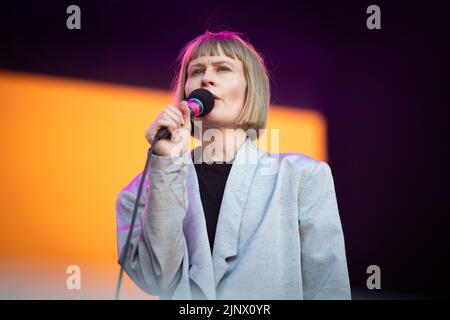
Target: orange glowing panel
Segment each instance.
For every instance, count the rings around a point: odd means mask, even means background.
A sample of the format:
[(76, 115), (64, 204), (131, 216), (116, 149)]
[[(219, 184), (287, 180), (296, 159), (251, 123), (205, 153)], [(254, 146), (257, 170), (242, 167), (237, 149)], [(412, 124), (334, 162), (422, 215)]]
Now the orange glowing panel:
[[(45, 76), (0, 71), (0, 117), (1, 161), (0, 207), (2, 221), (0, 225), (0, 281), (3, 285), (0, 291), (0, 298), (113, 298), (118, 273), (116, 239), (115, 202), (118, 192), (143, 169), (149, 145), (145, 139), (145, 130), (165, 105), (171, 102), (168, 91), (115, 85)], [(272, 105), (268, 125), (270, 143), (270, 128), (279, 129), (280, 152), (302, 152), (321, 160), (326, 160), (326, 126), (324, 118), (317, 112)], [(67, 265), (80, 265), (83, 278), (82, 290), (77, 292), (68, 291), (65, 285)], [(148, 298), (126, 278), (122, 298)]]

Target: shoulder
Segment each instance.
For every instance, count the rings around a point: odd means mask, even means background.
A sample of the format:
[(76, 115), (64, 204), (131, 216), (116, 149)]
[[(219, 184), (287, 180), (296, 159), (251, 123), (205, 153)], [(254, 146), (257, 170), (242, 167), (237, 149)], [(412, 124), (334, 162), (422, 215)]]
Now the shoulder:
[(290, 165), (295, 168), (299, 169), (303, 169), (311, 172), (318, 165), (323, 162), (303, 153), (279, 153), (277, 154), (272, 154), (269, 156), (274, 157), (279, 157), (280, 161), (280, 163), (285, 163)]
[(282, 167), (286, 167), (288, 169), (296, 171), (302, 171), (305, 173), (313, 173), (317, 167), (322, 166), (329, 167), (329, 165), (324, 161), (319, 160), (303, 153), (269, 153), (265, 152), (265, 156), (261, 160), (276, 162)]
[(279, 175), (288, 176), (292, 179), (297, 180), (300, 185), (304, 185), (309, 181), (313, 179), (321, 179), (324, 177), (332, 177), (331, 169), (328, 163), (317, 159), (303, 153), (266, 153), (261, 159), (261, 166), (270, 167)]

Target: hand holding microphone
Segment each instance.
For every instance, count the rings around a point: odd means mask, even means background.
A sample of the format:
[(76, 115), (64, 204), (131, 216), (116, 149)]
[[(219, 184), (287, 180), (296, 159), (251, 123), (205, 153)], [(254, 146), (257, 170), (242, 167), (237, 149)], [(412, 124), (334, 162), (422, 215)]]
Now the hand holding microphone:
[(189, 96), (186, 101), (181, 101), (178, 106), (167, 105), (154, 121), (146, 130), (146, 139), (151, 144), (157, 135), (162, 138), (154, 145), (154, 153), (161, 156), (175, 156), (180, 155), (186, 152), (188, 147), (191, 130), (191, 118), (197, 117), (201, 117), (211, 112), (214, 106), (214, 96), (208, 90), (199, 88), (193, 91)]

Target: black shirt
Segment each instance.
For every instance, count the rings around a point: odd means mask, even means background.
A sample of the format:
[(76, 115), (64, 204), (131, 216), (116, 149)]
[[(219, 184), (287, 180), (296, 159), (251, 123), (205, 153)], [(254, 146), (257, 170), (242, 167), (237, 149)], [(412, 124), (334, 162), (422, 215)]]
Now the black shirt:
[(219, 213), (225, 187), (228, 176), (232, 166), (232, 163), (214, 163), (208, 164), (204, 163), (196, 164), (194, 163), (198, 179), (201, 199), (204, 211), (211, 252), (213, 251), (214, 240)]

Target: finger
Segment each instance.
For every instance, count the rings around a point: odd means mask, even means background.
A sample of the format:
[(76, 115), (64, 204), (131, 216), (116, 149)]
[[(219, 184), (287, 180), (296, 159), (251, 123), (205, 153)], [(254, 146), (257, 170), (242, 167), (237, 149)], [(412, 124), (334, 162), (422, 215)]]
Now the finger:
[(164, 118), (169, 120), (173, 122), (175, 124), (176, 128), (180, 128), (182, 126), (181, 121), (182, 120), (175, 115), (166, 112), (164, 115)]
[(190, 110), (186, 101), (182, 101), (178, 106), (178, 108), (182, 113), (185, 126), (190, 126), (191, 115), (190, 114)]
[(165, 112), (161, 113), (160, 118), (166, 120), (173, 121), (176, 125), (180, 122), (178, 118), (170, 112), (164, 111)]
[(181, 125), (182, 125), (184, 121), (180, 110), (176, 110), (179, 112), (177, 114), (177, 112), (170, 109), (166, 109), (168, 110), (165, 110), (165, 113), (173, 119), (177, 123)]
[(180, 110), (176, 107), (172, 105), (168, 105), (167, 109), (173, 111), (173, 112), (181, 117), (183, 117), (183, 115), (181, 111), (182, 110)]
[(166, 128), (169, 132), (170, 133), (171, 133), (178, 128), (176, 124), (173, 120), (164, 118), (163, 118), (158, 121), (158, 125), (162, 128)]
[(173, 142), (177, 142), (181, 141), (181, 137), (178, 131), (179, 130), (175, 130), (171, 135), (171, 141)]

